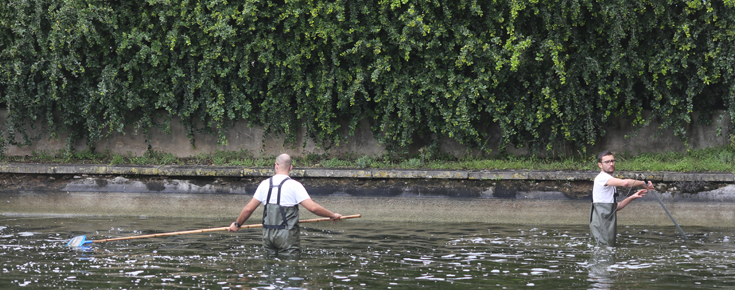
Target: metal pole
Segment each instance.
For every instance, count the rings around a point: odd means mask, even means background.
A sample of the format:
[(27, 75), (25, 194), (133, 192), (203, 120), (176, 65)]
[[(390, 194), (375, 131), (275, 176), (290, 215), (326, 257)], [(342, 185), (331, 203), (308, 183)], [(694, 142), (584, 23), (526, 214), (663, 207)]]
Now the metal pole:
[(656, 191), (652, 190), (650, 190), (654, 195), (657, 199), (661, 206), (662, 206), (666, 213), (681, 233), (685, 240), (689, 240), (688, 239), (686, 235), (683, 231), (665, 206), (661, 199), (659, 195)]

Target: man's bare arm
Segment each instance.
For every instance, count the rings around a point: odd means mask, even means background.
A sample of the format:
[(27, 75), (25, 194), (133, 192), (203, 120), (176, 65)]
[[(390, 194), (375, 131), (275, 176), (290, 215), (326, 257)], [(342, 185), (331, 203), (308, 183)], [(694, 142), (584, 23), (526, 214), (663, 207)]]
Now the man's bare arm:
[(621, 179), (615, 178), (613, 177), (608, 180), (606, 184), (607, 185), (619, 187), (626, 187), (643, 186), (647, 189), (653, 189), (652, 183), (649, 180), (648, 184), (641, 180), (625, 179)]
[(334, 213), (328, 210), (312, 200), (313, 199), (307, 199), (299, 203), (305, 208), (311, 212), (319, 216), (328, 217), (334, 222), (334, 221), (339, 219), (342, 215), (338, 213)]
[(632, 195), (626, 198), (622, 201), (618, 203), (617, 207), (617, 211), (621, 210), (629, 204), (632, 200), (640, 198), (645, 196), (645, 194), (643, 194), (647, 192), (647, 189), (641, 189)]
[(259, 206), (261, 202), (258, 200), (254, 198), (252, 198), (249, 203), (245, 206), (238, 217), (235, 222), (233, 222), (228, 230), (229, 231), (237, 231), (240, 229), (239, 228), (236, 224), (242, 225), (251, 216), (255, 209)]

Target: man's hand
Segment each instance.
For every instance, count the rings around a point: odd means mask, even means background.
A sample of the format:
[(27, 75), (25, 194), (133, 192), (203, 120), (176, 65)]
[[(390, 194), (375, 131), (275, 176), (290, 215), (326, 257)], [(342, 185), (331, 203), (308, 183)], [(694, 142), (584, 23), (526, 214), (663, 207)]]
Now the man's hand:
[(617, 204), (617, 209), (618, 211), (622, 209), (627, 206), (630, 202), (634, 200), (645, 196), (645, 193), (649, 191), (646, 189), (642, 189), (640, 190), (626, 198), (622, 201)]
[(329, 217), (333, 224), (335, 223), (333, 222), (340, 220), (340, 219), (342, 216), (342, 215), (338, 213), (334, 213), (333, 215)]
[(654, 188), (651, 181), (648, 181), (648, 183), (645, 183), (645, 180), (644, 183), (643, 187), (647, 189), (648, 190), (653, 190)]
[(629, 197), (632, 199), (637, 199), (645, 196), (648, 191), (648, 189), (642, 189), (638, 191)]
[(235, 232), (239, 230), (240, 228), (236, 226), (236, 222), (233, 222), (228, 229), (229, 232)]

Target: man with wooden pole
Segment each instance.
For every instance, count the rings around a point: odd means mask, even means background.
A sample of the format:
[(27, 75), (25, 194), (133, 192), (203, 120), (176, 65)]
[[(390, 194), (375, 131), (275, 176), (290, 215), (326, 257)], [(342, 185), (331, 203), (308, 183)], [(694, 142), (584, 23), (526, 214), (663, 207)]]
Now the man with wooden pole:
[(256, 208), (262, 203), (264, 204), (263, 219), (263, 233), (262, 242), (267, 254), (276, 256), (281, 255), (295, 258), (300, 255), (299, 204), (316, 215), (330, 218), (333, 223), (341, 218), (341, 214), (331, 212), (312, 200), (301, 183), (289, 178), (289, 172), (293, 169), (291, 157), (287, 154), (280, 154), (275, 161), (275, 175), (261, 182), (249, 203), (244, 207), (235, 222), (230, 225), (228, 231), (238, 231), (243, 223), (248, 219)]

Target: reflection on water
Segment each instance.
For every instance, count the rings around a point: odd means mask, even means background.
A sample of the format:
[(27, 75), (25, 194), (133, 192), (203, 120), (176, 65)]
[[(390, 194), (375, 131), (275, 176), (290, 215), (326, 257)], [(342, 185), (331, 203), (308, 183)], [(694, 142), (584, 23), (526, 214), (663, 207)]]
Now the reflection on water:
[(674, 227), (619, 227), (618, 248), (595, 248), (590, 242), (587, 226), (553, 226), (499, 225), (479, 223), (374, 223), (365, 219), (344, 221), (333, 225), (329, 223), (307, 224), (302, 230), (303, 255), (300, 260), (267, 259), (260, 247), (260, 230), (246, 230), (236, 233), (223, 232), (92, 244), (82, 249), (69, 249), (63, 245), (72, 237), (84, 234), (93, 239), (222, 226), (230, 221), (206, 219), (60, 218), (0, 217), (0, 260), (2, 264), (0, 283), (5, 288), (162, 289), (186, 288), (221, 289), (255, 288), (262, 289), (392, 289), (428, 288), (456, 289), (477, 288), (515, 289), (529, 287), (545, 289), (696, 288), (735, 287), (735, 249), (733, 229), (688, 227), (689, 241), (682, 240)]
[(609, 269), (616, 264), (615, 259), (615, 252), (613, 248), (601, 248), (592, 253), (587, 266), (589, 274), (588, 282), (591, 282), (590, 288), (597, 289), (611, 289), (614, 283), (613, 277), (617, 273)]

